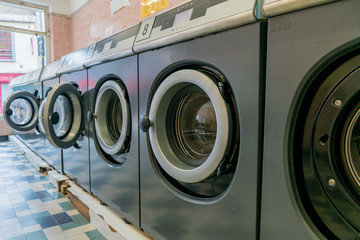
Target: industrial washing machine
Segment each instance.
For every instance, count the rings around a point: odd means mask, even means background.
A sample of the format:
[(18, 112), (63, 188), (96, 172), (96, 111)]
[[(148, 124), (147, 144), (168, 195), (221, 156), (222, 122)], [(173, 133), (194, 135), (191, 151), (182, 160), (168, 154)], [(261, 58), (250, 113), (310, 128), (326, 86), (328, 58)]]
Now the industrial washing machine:
[(262, 143), (264, 75), (263, 55), (265, 47), (266, 23), (257, 21), (255, 14), (256, 1), (198, 1), (194, 0), (181, 5), (157, 16), (146, 19), (141, 23), (134, 47), (135, 52), (139, 54), (139, 73), (140, 157), (141, 228), (156, 239), (257, 239), (259, 220), (258, 216), (260, 173)]
[[(39, 155), (59, 172), (63, 172), (62, 167), (63, 167), (62, 160), (62, 150), (55, 147), (51, 144), (46, 136), (43, 122), (44, 111), (44, 107), (47, 100), (48, 93), (53, 89), (53, 87), (59, 84), (59, 78), (56, 73), (63, 63), (63, 59), (62, 59), (48, 65), (45, 67), (41, 76), (42, 89), (43, 99), (40, 105), (39, 112), (39, 127), (41, 132), (45, 134), (44, 147), (44, 151), (41, 153)], [(56, 131), (59, 132), (63, 131), (64, 127), (61, 123), (56, 125)], [(63, 104), (58, 101), (56, 103), (57, 109), (63, 109)]]
[(16, 135), (31, 149), (35, 152), (42, 152), (44, 149), (44, 135), (39, 132), (38, 123), (38, 115), (39, 103), (42, 97), (41, 84), (39, 80), (42, 68), (36, 70), (25, 74), (13, 79), (10, 83), (10, 86), (14, 92), (6, 101), (4, 105), (4, 118), (9, 127), (10, 127), (14, 130)]
[(85, 65), (88, 69), (88, 81), (90, 100), (89, 122), (90, 136), (91, 190), (94, 195), (135, 225), (139, 226), (139, 179), (138, 136), (138, 100), (137, 67), (137, 56), (133, 53), (132, 48), (138, 29), (138, 24), (96, 43), (93, 56), (85, 61)]
[(260, 239), (359, 239), (360, 229), (360, 154), (359, 150), (360, 80), (360, 0), (331, 2), (327, 1), (312, 1), (311, 5), (322, 4), (321, 6), (302, 6), (310, 1), (288, 1), (265, 1), (264, 12), (268, 17), (268, 42), (264, 145), (264, 155)]
[[(88, 134), (88, 123), (85, 118), (88, 107), (87, 88), (87, 70), (83, 68), (83, 63), (88, 50), (88, 47), (69, 54), (63, 57), (63, 65), (58, 69), (57, 74), (60, 78), (60, 83), (54, 87), (48, 94), (44, 107), (44, 127), (47, 137), (52, 145), (62, 150), (63, 162), (63, 172), (85, 189), (90, 192), (90, 172), (89, 157)], [(56, 107), (56, 101), (60, 101), (63, 111), (59, 111)], [(57, 126), (59, 123), (64, 128), (57, 132)]]

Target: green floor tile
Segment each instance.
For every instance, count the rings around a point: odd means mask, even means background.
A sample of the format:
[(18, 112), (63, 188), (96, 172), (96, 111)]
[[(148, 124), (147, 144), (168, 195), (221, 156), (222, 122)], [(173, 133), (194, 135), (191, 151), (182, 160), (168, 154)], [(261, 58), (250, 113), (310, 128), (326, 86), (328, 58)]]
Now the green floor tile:
[(49, 194), (55, 199), (58, 199), (65, 198), (65, 195), (60, 192), (54, 192), (52, 193)]
[(18, 217), (18, 219), (20, 223), (23, 222), (30, 221), (31, 220), (35, 220), (34, 216), (31, 214), (27, 215)]
[(98, 236), (99, 237), (91, 238), (89, 239), (93, 240), (108, 240), (106, 238), (102, 236)]
[(79, 226), (85, 225), (90, 223), (89, 222), (83, 215), (79, 214), (75, 215), (71, 216), (71, 217), (75, 223), (76, 222)]
[(50, 213), (47, 211), (43, 211), (45, 212), (41, 212), (33, 214), (36, 219), (47, 216), (50, 216)]
[(21, 235), (21, 236), (14, 237), (12, 238), (8, 238), (8, 240), (26, 240), (26, 239), (25, 235)]
[(67, 222), (69, 223), (61, 224), (60, 226), (63, 231), (64, 231), (78, 227), (80, 226), (75, 222)]
[(58, 204), (66, 211), (73, 210), (74, 208), (70, 202), (63, 202)]
[(49, 179), (45, 176), (40, 176), (40, 181), (47, 181)]
[(43, 198), (39, 199), (43, 202), (46, 202), (54, 200), (54, 198), (50, 197), (45, 197), (47, 198)]
[(46, 236), (42, 230), (38, 231), (37, 231), (30, 233), (26, 234), (26, 239), (28, 240), (32, 240), (47, 239)]
[(41, 185), (46, 189), (54, 189), (54, 186), (50, 183), (46, 183)]
[(24, 228), (36, 225), (37, 224), (38, 224), (37, 220), (33, 219), (32, 220), (24, 221), (25, 222), (20, 222), (20, 224), (22, 227), (23, 228)]
[(91, 239), (93, 239), (97, 237), (102, 237), (102, 235), (99, 231), (95, 229), (96, 230), (88, 231), (90, 232), (85, 232), (86, 235)]

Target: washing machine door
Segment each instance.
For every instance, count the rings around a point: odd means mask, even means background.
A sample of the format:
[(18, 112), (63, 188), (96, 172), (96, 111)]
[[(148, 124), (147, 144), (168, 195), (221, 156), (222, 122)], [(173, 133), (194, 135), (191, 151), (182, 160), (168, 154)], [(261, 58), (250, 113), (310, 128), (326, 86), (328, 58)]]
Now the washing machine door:
[(83, 105), (81, 96), (77, 88), (73, 84), (65, 83), (55, 86), (49, 93), (45, 101), (44, 100), (41, 107), (42, 119), (42, 123), (40, 127), (42, 127), (49, 141), (53, 146), (64, 149), (69, 148), (75, 144), (83, 129)]
[(7, 100), (4, 107), (4, 118), (7, 124), (13, 129), (17, 131), (23, 132), (32, 130), (37, 126), (38, 122), (38, 117), (39, 101), (36, 95), (25, 91), (19, 91), (11, 95)]
[(131, 114), (126, 89), (117, 79), (109, 79), (102, 84), (97, 92), (95, 102), (95, 131), (98, 143), (103, 151), (107, 154), (112, 156), (113, 155), (120, 154), (126, 152), (129, 146), (128, 143), (131, 131)]
[(149, 131), (149, 138), (152, 150), (157, 161), (166, 173), (178, 181), (188, 183), (195, 183), (207, 179), (216, 173), (224, 161), (230, 139), (231, 112), (213, 76), (204, 72), (189, 69), (191, 70), (180, 70), (170, 75), (164, 79), (157, 89), (152, 99), (149, 111), (150, 126)]

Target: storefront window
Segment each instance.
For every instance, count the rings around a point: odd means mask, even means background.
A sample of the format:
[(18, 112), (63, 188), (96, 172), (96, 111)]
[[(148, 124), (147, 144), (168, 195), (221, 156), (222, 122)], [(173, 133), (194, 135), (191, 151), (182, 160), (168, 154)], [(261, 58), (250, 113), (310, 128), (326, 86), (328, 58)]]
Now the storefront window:
[(13, 33), (4, 31), (0, 31), (0, 61), (14, 61), (15, 57), (14, 47), (13, 40)]

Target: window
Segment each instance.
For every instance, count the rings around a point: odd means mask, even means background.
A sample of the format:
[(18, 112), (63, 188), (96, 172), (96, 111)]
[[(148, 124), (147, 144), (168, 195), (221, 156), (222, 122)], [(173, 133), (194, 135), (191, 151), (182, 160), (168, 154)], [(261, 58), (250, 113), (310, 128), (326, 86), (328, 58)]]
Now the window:
[(14, 50), (13, 37), (13, 33), (4, 31), (0, 31), (0, 61), (14, 61), (15, 57), (14, 56)]

